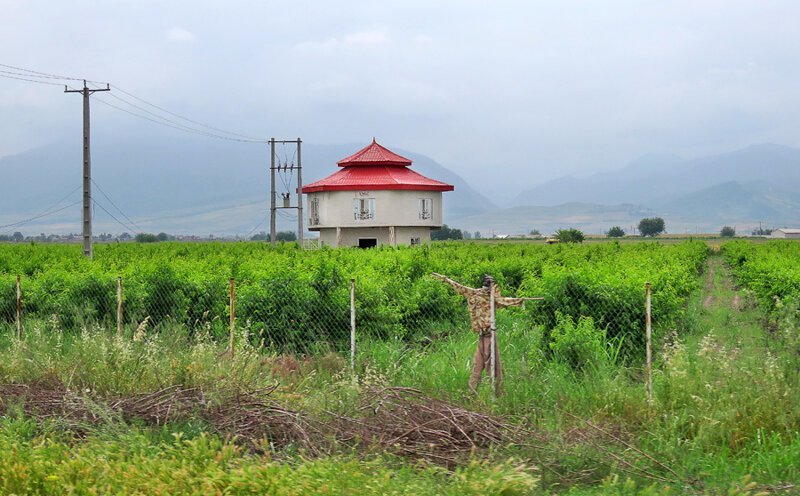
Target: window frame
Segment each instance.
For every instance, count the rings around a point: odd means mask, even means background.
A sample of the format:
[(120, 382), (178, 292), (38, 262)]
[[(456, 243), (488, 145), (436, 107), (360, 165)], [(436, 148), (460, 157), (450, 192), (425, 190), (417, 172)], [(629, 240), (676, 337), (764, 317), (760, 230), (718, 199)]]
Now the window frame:
[[(374, 221), (376, 217), (376, 202), (374, 197), (357, 197), (353, 199), (353, 205), (354, 221)], [(366, 210), (364, 207), (366, 204)]]
[[(419, 198), (418, 205), (418, 218), (421, 220), (433, 220), (433, 198), (426, 197), (424, 198)], [(426, 211), (425, 207), (427, 202), (428, 207)]]

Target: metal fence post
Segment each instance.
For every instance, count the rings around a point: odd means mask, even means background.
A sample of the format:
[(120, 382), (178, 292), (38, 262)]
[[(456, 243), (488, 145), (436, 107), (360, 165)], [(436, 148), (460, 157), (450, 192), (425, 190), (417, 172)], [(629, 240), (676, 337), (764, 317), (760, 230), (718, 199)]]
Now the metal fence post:
[(230, 284), (230, 354), (232, 358), (235, 356), (235, 282), (233, 278), (230, 278), (229, 282)]
[(117, 281), (117, 336), (122, 338), (123, 330), (123, 312), (122, 289), (122, 277), (120, 276)]
[(497, 397), (496, 355), (497, 357), (496, 348), (496, 331), (495, 308), (495, 295), (496, 285), (493, 281), (490, 286), (490, 375), (493, 393)]
[(646, 294), (646, 382), (648, 403), (652, 408), (653, 400), (652, 367), (652, 356), (651, 339), (652, 335), (651, 322), (651, 283), (647, 281), (645, 286)]
[(21, 277), (18, 273), (16, 283), (16, 316), (17, 336), (20, 340), (22, 337), (22, 318), (21, 295)]
[(356, 343), (356, 319), (355, 296), (355, 279), (351, 279), (350, 282), (350, 364), (351, 374), (355, 374), (355, 365)]

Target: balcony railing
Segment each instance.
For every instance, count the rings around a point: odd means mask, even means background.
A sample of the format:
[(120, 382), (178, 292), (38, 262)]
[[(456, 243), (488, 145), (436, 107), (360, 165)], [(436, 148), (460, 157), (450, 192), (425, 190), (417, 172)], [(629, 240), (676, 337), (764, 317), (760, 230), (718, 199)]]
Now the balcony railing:
[(373, 212), (365, 211), (361, 211), (363, 212), (354, 213), (354, 216), (355, 220), (373, 220), (374, 218), (374, 214)]

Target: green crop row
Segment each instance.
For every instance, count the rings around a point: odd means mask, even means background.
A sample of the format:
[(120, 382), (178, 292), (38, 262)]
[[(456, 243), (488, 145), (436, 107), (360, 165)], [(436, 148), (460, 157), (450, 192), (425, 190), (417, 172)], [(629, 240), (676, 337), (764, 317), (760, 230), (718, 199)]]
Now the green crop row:
[(305, 251), (292, 244), (275, 246), (252, 243), (213, 243), (113, 244), (96, 246), (94, 260), (82, 258), (79, 246), (37, 245), (0, 245), (0, 320), (13, 321), (16, 311), (15, 274), (22, 274), (24, 317), (58, 318), (66, 330), (94, 322), (111, 326), (115, 322), (117, 277), (123, 278), (124, 322), (134, 326), (147, 318), (151, 325), (180, 323), (192, 332), (202, 327), (224, 330), (229, 314), (229, 278), (236, 280), (236, 319), (249, 328), (256, 341), (305, 351), (320, 341), (336, 347), (347, 345), (350, 323), (350, 278), (356, 281), (357, 320), (360, 332), (383, 338), (396, 337), (409, 340), (448, 330), (469, 328), (464, 300), (430, 274), (437, 271), (471, 287), (479, 286), (485, 273), (494, 275), (504, 295), (543, 297), (544, 301), (527, 303), (525, 311), (511, 311), (520, 324), (554, 328), (558, 315), (575, 317), (588, 316), (612, 338), (637, 339), (643, 335), (645, 282), (653, 283), (653, 320), (664, 329), (673, 324), (680, 315), (686, 298), (697, 285), (697, 275), (705, 262), (706, 246), (698, 241), (669, 246), (652, 243), (624, 245), (614, 243), (585, 246), (498, 245), (445, 243), (413, 248), (352, 249)]
[(739, 283), (753, 291), (760, 305), (771, 313), (781, 301), (800, 299), (800, 243), (783, 240), (778, 240), (762, 244), (755, 244), (744, 241), (735, 241), (727, 243), (722, 246), (722, 251), (726, 261), (733, 269)]

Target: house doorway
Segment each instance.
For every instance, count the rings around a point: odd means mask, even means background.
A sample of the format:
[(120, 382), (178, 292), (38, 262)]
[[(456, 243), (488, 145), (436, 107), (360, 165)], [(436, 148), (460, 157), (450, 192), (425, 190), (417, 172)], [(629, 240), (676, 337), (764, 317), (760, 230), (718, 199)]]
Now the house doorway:
[(358, 247), (361, 248), (369, 248), (376, 247), (377, 245), (377, 238), (359, 238), (358, 243)]

